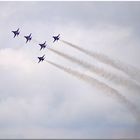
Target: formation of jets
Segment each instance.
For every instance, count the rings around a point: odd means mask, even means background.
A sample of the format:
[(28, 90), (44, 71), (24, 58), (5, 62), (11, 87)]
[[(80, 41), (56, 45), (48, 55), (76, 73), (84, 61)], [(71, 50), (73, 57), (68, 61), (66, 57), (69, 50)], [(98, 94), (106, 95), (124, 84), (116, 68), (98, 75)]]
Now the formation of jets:
[(16, 31), (12, 31), (14, 34), (14, 38), (20, 34), (19, 29), (19, 27)]
[[(28, 36), (24, 36), (25, 40), (26, 38), (26, 43), (31, 41), (32, 39), (32, 34), (31, 32)], [(45, 42), (41, 44), (37, 44), (40, 46), (40, 51), (43, 49), (45, 49), (47, 45), (46, 44), (46, 40)], [(15, 31), (12, 31), (13, 34), (14, 32), (14, 39), (17, 35), (17, 38), (20, 33), (19, 28)], [(58, 36), (53, 36), (54, 41), (53, 40), (53, 44), (56, 40), (57, 42), (60, 38), (60, 34), (56, 35)], [(39, 59), (38, 63), (39, 63), (45, 60), (45, 55), (44, 55), (40, 57), (38, 57), (38, 61)]]
[(60, 34), (57, 36), (53, 36), (54, 40), (53, 42), (58, 41), (60, 38)]
[(46, 48), (46, 40), (43, 44), (39, 44), (41, 48), (39, 49), (41, 50), (45, 48)]
[(43, 57), (38, 57), (39, 61), (38, 62), (39, 64), (42, 60), (43, 62), (45, 58), (45, 55), (41, 56)]
[(26, 44), (29, 40), (30, 42), (32, 38), (31, 34), (32, 36), (31, 32), (29, 36), (24, 36), (26, 40)]

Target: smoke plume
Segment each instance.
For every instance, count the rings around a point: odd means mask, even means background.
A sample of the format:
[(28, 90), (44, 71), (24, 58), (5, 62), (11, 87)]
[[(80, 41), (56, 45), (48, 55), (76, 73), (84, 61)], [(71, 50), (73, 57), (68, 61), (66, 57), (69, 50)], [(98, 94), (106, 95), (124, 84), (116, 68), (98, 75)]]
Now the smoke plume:
[(126, 106), (138, 122), (140, 122), (140, 113), (138, 109), (137, 109), (135, 105), (128, 100), (115, 89), (107, 85), (106, 84), (99, 81), (95, 79), (94, 78), (82, 73), (60, 65), (53, 62), (47, 60), (46, 62), (47, 62), (52, 65), (72, 75), (73, 76), (77, 77), (79, 79), (84, 81), (88, 83), (94, 87), (95, 87), (99, 89), (105, 91), (103, 92), (112, 97), (113, 97)]
[(73, 62), (78, 64), (79, 65), (80, 65), (85, 68), (86, 68), (92, 72), (96, 73), (97, 74), (105, 79), (108, 79), (106, 80), (111, 81), (118, 85), (123, 86), (121, 85), (127, 86), (127, 88), (133, 89), (137, 91), (140, 91), (140, 86), (136, 83), (135, 83), (131, 80), (129, 80), (129, 79), (118, 75), (107, 71), (107, 70), (102, 69), (104, 68), (100, 68), (92, 64), (92, 65), (84, 61), (82, 61), (74, 57), (63, 53), (59, 51), (55, 50), (51, 48), (48, 49), (53, 52), (54, 52), (54, 53), (63, 57)]
[(106, 64), (110, 65), (115, 68), (127, 74), (130, 78), (134, 79), (138, 82), (140, 82), (140, 70), (132, 66), (119, 61), (120, 60), (114, 60), (103, 54), (94, 52), (92, 51), (87, 50), (82, 48), (67, 41), (61, 40), (62, 42), (82, 52), (94, 58), (95, 58), (100, 61)]

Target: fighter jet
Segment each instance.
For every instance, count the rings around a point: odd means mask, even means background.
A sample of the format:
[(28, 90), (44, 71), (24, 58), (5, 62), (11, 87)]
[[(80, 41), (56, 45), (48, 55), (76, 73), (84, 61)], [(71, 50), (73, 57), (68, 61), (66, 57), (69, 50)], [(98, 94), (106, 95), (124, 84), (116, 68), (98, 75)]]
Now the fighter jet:
[(38, 62), (39, 64), (42, 60), (43, 62), (45, 58), (45, 55), (41, 56), (43, 57), (38, 57), (39, 61)]
[(31, 35), (32, 35), (31, 32), (29, 36), (24, 36), (26, 39), (26, 44), (29, 40), (30, 42), (32, 38)]
[(60, 38), (60, 34), (57, 35), (59, 36), (53, 36), (54, 39), (53, 44), (56, 40), (57, 42)]
[(16, 31), (12, 31), (14, 34), (14, 38), (19, 35), (20, 31), (19, 33), (19, 27)]
[(46, 40), (43, 44), (39, 44), (41, 48), (39, 49), (41, 50), (45, 48), (46, 46)]

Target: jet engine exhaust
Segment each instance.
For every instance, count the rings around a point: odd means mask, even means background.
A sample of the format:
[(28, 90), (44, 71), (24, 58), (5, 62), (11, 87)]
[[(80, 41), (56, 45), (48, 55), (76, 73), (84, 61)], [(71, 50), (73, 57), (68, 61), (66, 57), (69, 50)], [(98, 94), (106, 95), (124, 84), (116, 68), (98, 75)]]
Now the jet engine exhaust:
[(111, 87), (106, 84), (95, 79), (94, 78), (80, 72), (74, 70), (70, 68), (67, 68), (63, 66), (47, 60), (45, 61), (63, 71), (68, 73), (75, 77), (88, 83), (92, 86), (104, 91), (105, 94), (106, 92), (106, 94), (111, 96), (112, 97), (113, 97), (119, 101), (120, 103), (124, 104), (127, 108), (132, 114), (135, 117), (136, 121), (140, 122), (140, 113), (136, 106), (128, 100), (115, 89)]
[(140, 86), (136, 83), (135, 83), (131, 80), (129, 80), (129, 79), (115, 74), (107, 71), (102, 68), (100, 68), (92, 64), (90, 64), (84, 61), (82, 61), (74, 57), (63, 53), (59, 51), (55, 50), (51, 48), (48, 49), (53, 52), (54, 52), (54, 53), (63, 57), (66, 59), (67, 59), (85, 68), (86, 68), (92, 72), (97, 74), (105, 79), (108, 79), (106, 80), (111, 81), (118, 85), (122, 86), (123, 85), (128, 87), (126, 88), (133, 89), (139, 91), (140, 91)]
[(117, 60), (114, 60), (103, 54), (94, 52), (92, 50), (92, 52), (88, 50), (82, 48), (67, 41), (62, 40), (60, 41), (82, 52), (94, 58), (95, 58), (101, 62), (105, 63), (106, 64), (110, 65), (115, 68), (127, 74), (130, 78), (134, 79), (138, 82), (140, 83), (140, 70), (130, 65), (126, 64), (124, 64), (124, 63)]

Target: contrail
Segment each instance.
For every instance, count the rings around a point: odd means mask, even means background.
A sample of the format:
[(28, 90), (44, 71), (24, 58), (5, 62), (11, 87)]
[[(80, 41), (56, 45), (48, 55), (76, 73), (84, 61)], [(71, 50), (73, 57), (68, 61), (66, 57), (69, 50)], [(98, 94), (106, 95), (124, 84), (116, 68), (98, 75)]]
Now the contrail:
[(109, 95), (111, 95), (111, 97), (115, 97), (120, 102), (126, 106), (138, 122), (140, 122), (140, 113), (136, 106), (128, 100), (115, 89), (112, 88), (104, 83), (101, 82), (95, 79), (94, 78), (87, 75), (79, 72), (72, 69), (68, 68), (65, 67), (50, 61), (47, 60), (45, 61), (52, 65), (72, 75), (88, 83), (94, 87), (98, 88), (99, 89), (104, 90), (105, 93)]
[(82, 48), (67, 41), (61, 40), (62, 42), (82, 52), (92, 57), (97, 59), (102, 62), (106, 64), (108, 64), (117, 69), (127, 74), (127, 75), (133, 79), (134, 79), (138, 82), (140, 82), (140, 70), (134, 67), (119, 61), (120, 60), (114, 60), (103, 54), (97, 53), (92, 51), (92, 52), (88, 50)]
[(93, 72), (99, 75), (105, 79), (108, 79), (106, 80), (111, 81), (118, 85), (123, 86), (121, 85), (127, 86), (127, 88), (133, 89), (139, 91), (140, 91), (140, 86), (136, 83), (135, 83), (131, 80), (129, 80), (129, 79), (115, 74), (107, 71), (92, 64), (92, 65), (86, 62), (80, 60), (74, 57), (63, 53), (59, 51), (55, 50), (51, 48), (48, 48), (48, 49), (56, 54), (61, 56), (75, 63), (77, 63), (77, 64), (82, 66), (82, 67), (86, 68), (92, 72)]

